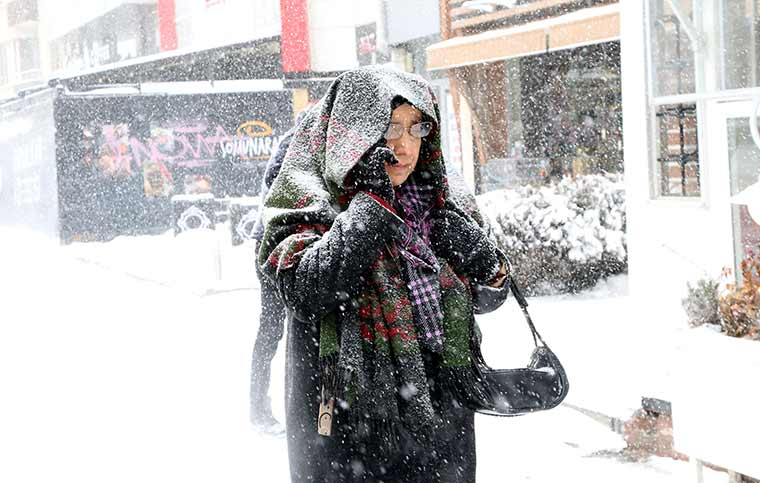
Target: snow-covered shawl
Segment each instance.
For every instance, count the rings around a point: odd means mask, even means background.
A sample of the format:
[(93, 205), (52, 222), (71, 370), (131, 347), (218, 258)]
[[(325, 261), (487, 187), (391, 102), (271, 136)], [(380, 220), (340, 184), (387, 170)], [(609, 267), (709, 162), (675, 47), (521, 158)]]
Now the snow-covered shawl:
[[(327, 231), (355, 194), (344, 186), (348, 173), (369, 149), (381, 139), (390, 121), (392, 100), (400, 95), (437, 125), (428, 137), (413, 177), (437, 190), (436, 204), (467, 214), (482, 225), (474, 199), (460, 183), (449, 185), (440, 148), (440, 116), (430, 85), (419, 76), (379, 67), (370, 67), (347, 72), (337, 78), (323, 98), (301, 122), (286, 154), (282, 169), (265, 202), (264, 217), (266, 228), (258, 261), (264, 273), (276, 281), (287, 271), (294, 270), (302, 254)], [(353, 435), (369, 437), (391, 445), (399, 431), (407, 430), (421, 442), (431, 436), (440, 422), (432, 403), (423, 360), (414, 329), (407, 288), (396, 263), (397, 249), (391, 244), (380, 252), (366, 278), (366, 283), (353, 294), (350, 302), (321, 316), (319, 323), (321, 382), (324, 397), (335, 397), (348, 404)], [(468, 282), (455, 274), (445, 260), (441, 260), (440, 282), (444, 315), (445, 349), (436, 362), (439, 385), (460, 399), (487, 399), (487, 390), (482, 385), (476, 363), (482, 360), (473, 315), (472, 297)]]

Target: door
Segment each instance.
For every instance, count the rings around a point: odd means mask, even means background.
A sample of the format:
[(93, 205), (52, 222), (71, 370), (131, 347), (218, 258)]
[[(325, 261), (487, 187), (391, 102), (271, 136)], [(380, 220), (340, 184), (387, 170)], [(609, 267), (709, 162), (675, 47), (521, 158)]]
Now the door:
[(722, 171), (727, 169), (728, 183), (729, 207), (733, 231), (734, 261), (734, 271), (737, 281), (741, 281), (740, 267), (741, 261), (752, 254), (760, 254), (760, 206), (750, 209), (746, 203), (757, 206), (760, 202), (760, 132), (752, 133), (752, 129), (757, 127), (757, 122), (751, 123), (751, 116), (755, 116), (756, 121), (760, 107), (760, 94), (756, 99), (721, 103), (717, 105), (713, 116), (708, 122), (711, 126), (711, 132), (715, 133), (712, 158), (716, 169)]

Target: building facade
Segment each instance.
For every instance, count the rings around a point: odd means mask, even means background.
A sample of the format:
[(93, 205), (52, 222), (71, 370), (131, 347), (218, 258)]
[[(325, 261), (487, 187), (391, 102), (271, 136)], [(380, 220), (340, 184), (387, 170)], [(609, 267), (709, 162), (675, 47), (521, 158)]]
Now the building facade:
[(46, 51), (40, 25), (39, 9), (37, 0), (14, 0), (0, 2), (0, 98), (14, 97), (19, 91), (42, 81), (45, 71)]
[[(279, 36), (281, 31), (280, 6), (278, 0), (158, 0), (159, 10), (174, 12), (173, 23), (170, 15), (163, 16), (161, 27), (163, 31), (172, 28), (172, 22), (176, 31), (176, 49), (196, 49), (238, 44), (255, 40)], [(165, 45), (161, 50), (170, 50), (171, 45)]]
[(427, 48), (427, 69), (434, 72), (446, 72), (450, 80), (454, 107), (458, 114), (462, 138), (463, 171), (477, 193), (529, 184), (541, 184), (568, 174), (623, 171), (621, 90), (620, 85), (620, 6), (614, 1), (595, 1), (543, 0), (545, 1), (488, 2), (440, 1), (442, 41)]
[[(631, 289), (642, 294), (671, 294), (707, 273), (716, 278), (727, 268), (735, 275), (741, 261), (760, 245), (760, 230), (749, 206), (740, 203), (756, 185), (760, 171), (759, 133), (752, 129), (760, 96), (760, 8), (755, 0), (649, 0), (638, 2), (544, 0), (513, 3), (441, 1), (442, 41), (427, 47), (427, 70), (447, 72), (456, 98), (463, 144), (472, 143), (472, 149), (463, 149), (463, 156), (471, 156), (471, 183), (481, 191), (535, 182), (539, 173), (573, 174), (576, 170), (625, 173), (628, 207), (628, 240)], [(519, 169), (497, 169), (520, 161)], [(651, 281), (653, 277), (670, 289), (665, 291)]]
[(632, 289), (644, 294), (666, 293), (659, 284), (667, 284), (668, 293), (700, 278), (718, 278), (723, 271), (730, 272), (729, 278), (739, 281), (739, 265), (760, 243), (760, 228), (751, 208), (740, 199), (745, 192), (757, 185), (760, 172), (760, 135), (757, 131), (757, 109), (760, 98), (760, 9), (756, 1), (692, 1), (648, 0), (624, 5), (624, 16), (637, 20), (623, 25), (623, 52), (625, 132), (625, 160), (629, 221)]
[[(661, 325), (683, 327), (682, 300), (689, 284), (706, 279), (742, 284), (741, 263), (760, 249), (760, 2), (752, 0), (624, 0), (619, 2), (551, 0), (461, 2), (442, 0), (442, 41), (427, 48), (429, 70), (447, 70), (455, 96), (461, 131), (465, 169), (471, 166), (471, 184), (482, 190), (534, 182), (544, 160), (560, 175), (574, 174), (579, 156), (588, 161), (581, 171), (623, 172), (626, 191), (626, 239), (629, 295)], [(701, 341), (698, 334), (685, 332), (680, 342), (694, 351), (694, 359), (672, 362), (673, 380), (678, 387), (672, 387), (676, 449), (696, 460), (695, 481), (700, 481), (701, 460), (727, 468), (733, 481), (742, 481), (740, 474), (760, 477), (756, 445), (747, 445), (760, 429), (753, 405), (738, 403), (732, 420), (714, 408), (727, 397), (755, 401), (758, 388), (753, 379), (756, 368), (756, 342), (734, 339), (737, 345), (722, 349), (730, 337)], [(495, 184), (485, 177), (499, 162), (517, 167), (495, 177)], [(712, 367), (710, 375), (698, 370), (700, 359)], [(724, 360), (708, 357), (714, 349)], [(571, 162), (550, 163), (568, 156)]]
[(78, 3), (76, 8), (71, 8), (71, 3), (52, 0), (39, 0), (41, 30), (44, 34), (45, 48), (50, 51), (49, 72), (73, 71), (91, 68), (152, 54), (159, 52), (157, 5), (156, 1), (121, 0), (84, 0)]
[[(720, 279), (729, 284), (742, 284), (741, 261), (757, 255), (760, 243), (760, 132), (758, 128), (760, 101), (760, 5), (757, 1), (714, 0), (648, 0), (641, 2), (621, 2), (622, 14), (628, 21), (621, 25), (626, 180), (628, 211), (629, 283), (632, 296), (665, 314), (676, 310), (689, 282)], [(681, 342), (687, 360), (675, 365), (673, 394), (675, 449), (695, 460), (695, 481), (702, 482), (702, 461), (728, 469), (729, 481), (749, 481), (741, 475), (760, 478), (755, 440), (760, 428), (753, 403), (760, 393), (757, 377), (757, 342), (727, 337), (703, 337), (685, 333)], [(727, 397), (737, 401), (730, 418), (714, 408)], [(673, 323), (666, 315), (658, 323)]]

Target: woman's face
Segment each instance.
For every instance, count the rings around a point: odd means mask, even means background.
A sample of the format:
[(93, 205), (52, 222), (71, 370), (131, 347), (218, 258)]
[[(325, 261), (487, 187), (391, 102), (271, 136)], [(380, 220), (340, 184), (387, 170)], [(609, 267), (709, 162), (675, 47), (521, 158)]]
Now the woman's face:
[(409, 128), (413, 125), (422, 121), (422, 115), (420, 111), (414, 107), (408, 104), (403, 104), (392, 111), (391, 124), (395, 123), (404, 127), (404, 132), (399, 138), (386, 140), (387, 146), (392, 150), (399, 162), (394, 165), (386, 164), (385, 169), (392, 182), (393, 186), (398, 186), (405, 182), (408, 177), (415, 169), (419, 156), (422, 139), (412, 136), (409, 132)]

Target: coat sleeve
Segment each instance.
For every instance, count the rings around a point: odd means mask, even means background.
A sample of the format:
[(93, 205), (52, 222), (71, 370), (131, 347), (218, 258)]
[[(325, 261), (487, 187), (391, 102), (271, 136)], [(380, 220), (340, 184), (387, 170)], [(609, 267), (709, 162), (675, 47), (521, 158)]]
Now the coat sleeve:
[[(379, 255), (383, 247), (398, 234), (403, 221), (371, 195), (361, 192), (353, 198), (346, 210), (337, 215), (330, 228), (301, 251), (290, 250), (288, 257), (291, 261), (288, 268), (276, 270), (274, 278), (285, 303), (301, 321), (314, 321), (343, 304), (350, 305), (360, 286), (362, 278)], [(271, 258), (267, 263), (278, 261)], [(272, 253), (277, 257), (278, 249)]]
[[(476, 283), (471, 284), (472, 297), (473, 307), (476, 314), (486, 314), (500, 308), (509, 295), (509, 284), (505, 281), (501, 287), (495, 288), (488, 285), (483, 285)], [(487, 256), (488, 254), (495, 253), (499, 266), (506, 265), (508, 273), (513, 270), (505, 253), (499, 248), (488, 218), (483, 216), (479, 211), (475, 211), (475, 216), (473, 217), (486, 235), (486, 242), (490, 245), (489, 249), (480, 250), (481, 256)]]
[(497, 309), (504, 303), (508, 296), (509, 290), (507, 283), (504, 283), (501, 287), (496, 288), (485, 285), (473, 284), (472, 287), (472, 291), (474, 311), (477, 314), (483, 314), (491, 312)]

